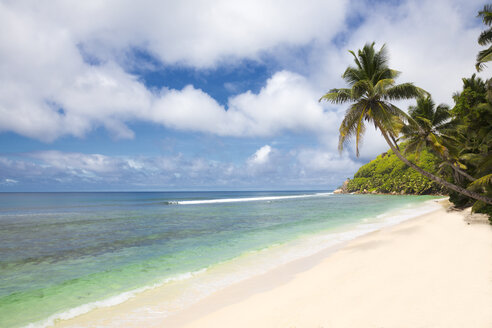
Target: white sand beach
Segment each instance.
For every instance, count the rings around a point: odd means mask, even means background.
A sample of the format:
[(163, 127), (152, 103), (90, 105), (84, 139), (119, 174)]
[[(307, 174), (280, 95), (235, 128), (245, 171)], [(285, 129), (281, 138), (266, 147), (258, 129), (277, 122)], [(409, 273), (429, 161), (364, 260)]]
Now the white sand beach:
[[(467, 212), (449, 212), (443, 208), (436, 211), (360, 237), (350, 242), (334, 253), (314, 255), (310, 261), (302, 260), (285, 265), (267, 273), (230, 286), (165, 319), (139, 318), (138, 322), (126, 321), (127, 326), (166, 327), (256, 327), (413, 327), (492, 327), (492, 226), (485, 223), (467, 223), (464, 219)], [(126, 303), (122, 303), (118, 312), (110, 308), (100, 309), (70, 320), (59, 322), (57, 326), (83, 327), (110, 326)], [(137, 305), (127, 301), (126, 311)]]

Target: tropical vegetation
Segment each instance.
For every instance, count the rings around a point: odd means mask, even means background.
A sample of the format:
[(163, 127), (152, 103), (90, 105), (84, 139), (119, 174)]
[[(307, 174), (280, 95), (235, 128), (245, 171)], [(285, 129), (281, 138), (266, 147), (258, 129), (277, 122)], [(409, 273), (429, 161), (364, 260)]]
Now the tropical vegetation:
[[(356, 66), (349, 66), (342, 76), (349, 87), (332, 89), (320, 98), (335, 104), (350, 103), (339, 129), (339, 151), (350, 139), (355, 138), (356, 155), (359, 156), (359, 146), (364, 135), (366, 124), (372, 124), (382, 135), (390, 147), (389, 155), (383, 156), (361, 168), (349, 185), (351, 189), (384, 192), (409, 192), (419, 194), (445, 190), (450, 194), (450, 200), (458, 206), (473, 205), (475, 211), (492, 214), (492, 80), (484, 81), (474, 75), (470, 78), (463, 78), (463, 90), (452, 95), (455, 102), (454, 108), (442, 104), (437, 107), (428, 92), (410, 83), (395, 84), (400, 73), (388, 67), (388, 57), (385, 45), (376, 51), (374, 43), (366, 45), (356, 53), (350, 50)], [(489, 49), (481, 51), (477, 57), (476, 70), (483, 70), (485, 62), (492, 60), (492, 44)], [(395, 100), (416, 99), (416, 105), (409, 108), (408, 114), (394, 105)], [(488, 27), (492, 24), (492, 5), (487, 5), (478, 15)], [(479, 43), (484, 46), (492, 42), (492, 27), (480, 34)], [(403, 168), (394, 161), (396, 157), (416, 172), (397, 174)], [(422, 177), (413, 176), (417, 171)]]
[(357, 55), (351, 50), (356, 66), (349, 66), (342, 76), (350, 88), (332, 89), (319, 99), (326, 100), (336, 104), (351, 103), (341, 124), (339, 131), (339, 151), (343, 149), (344, 144), (349, 141), (352, 136), (356, 138), (356, 155), (359, 156), (359, 143), (365, 131), (365, 121), (372, 123), (381, 133), (395, 155), (406, 164), (426, 177), (454, 191), (488, 204), (492, 204), (492, 199), (486, 196), (452, 183), (438, 176), (424, 170), (403, 156), (396, 140), (405, 124), (414, 125), (418, 124), (407, 114), (390, 102), (392, 101), (423, 97), (429, 95), (426, 91), (409, 83), (396, 84), (395, 79), (401, 73), (388, 67), (388, 56), (384, 45), (378, 52), (374, 48), (374, 43), (365, 45), (363, 49), (358, 51)]
[[(345, 188), (347, 192), (368, 193), (416, 194), (418, 195), (439, 194), (444, 193), (444, 188), (440, 185), (428, 179), (409, 167), (404, 163), (390, 150), (386, 153), (381, 154), (377, 158), (362, 166), (348, 183)], [(408, 158), (427, 171), (434, 173), (438, 173), (440, 161), (438, 157), (431, 152), (424, 148), (421, 151), (417, 159), (415, 154), (411, 154)], [(407, 145), (403, 144), (400, 148), (406, 149)]]

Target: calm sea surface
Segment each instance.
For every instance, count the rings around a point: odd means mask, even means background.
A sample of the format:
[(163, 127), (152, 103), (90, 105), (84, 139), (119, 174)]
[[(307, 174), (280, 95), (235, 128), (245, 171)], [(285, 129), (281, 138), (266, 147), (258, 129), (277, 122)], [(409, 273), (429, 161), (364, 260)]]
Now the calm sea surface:
[(372, 222), (388, 212), (418, 206), (433, 197), (417, 196), (336, 195), (326, 192), (178, 192), (100, 193), (0, 193), (0, 327), (16, 327), (34, 323), (41, 323), (49, 317), (89, 303), (106, 299), (133, 290), (159, 284), (187, 273), (199, 271), (238, 257), (242, 254), (297, 240), (345, 226), (349, 227)]

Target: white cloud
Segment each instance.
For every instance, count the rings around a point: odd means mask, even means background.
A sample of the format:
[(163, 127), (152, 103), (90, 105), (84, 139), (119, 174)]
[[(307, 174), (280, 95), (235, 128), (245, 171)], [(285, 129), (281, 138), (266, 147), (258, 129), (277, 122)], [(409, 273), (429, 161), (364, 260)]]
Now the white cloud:
[[(73, 6), (65, 2), (51, 2), (42, 6), (35, 2), (22, 1), (0, 4), (0, 29), (13, 32), (0, 35), (1, 90), (0, 95), (0, 131), (9, 131), (45, 141), (52, 141), (64, 135), (82, 137), (97, 127), (103, 126), (116, 138), (134, 138), (134, 133), (127, 127), (126, 122), (137, 121), (155, 122), (171, 128), (212, 133), (223, 136), (260, 136), (273, 135), (285, 130), (319, 130), (322, 124), (334, 119), (315, 101), (318, 97), (304, 77), (288, 71), (275, 72), (258, 95), (248, 92), (231, 98), (226, 109), (204, 92), (190, 85), (181, 90), (164, 89), (160, 91), (150, 90), (135, 76), (128, 73), (118, 64), (119, 54), (134, 46), (140, 46), (156, 55), (164, 62), (185, 62), (193, 66), (214, 65), (227, 56), (255, 57), (258, 52), (267, 51), (284, 44), (304, 44), (318, 37), (334, 34), (343, 20), (344, 5), (340, 3), (332, 6), (321, 15), (319, 11), (328, 5), (320, 1), (318, 8), (303, 5), (303, 10), (298, 9), (298, 1), (285, 2), (277, 8), (270, 2), (244, 2), (239, 7), (226, 0), (210, 6), (198, 2), (192, 5), (166, 3), (160, 7), (117, 3), (119, 10), (115, 12), (108, 3), (83, 2)], [(83, 60), (87, 51), (104, 59), (97, 65), (91, 65)], [(232, 17), (237, 24), (223, 24)], [(224, 22), (217, 22), (214, 15), (224, 18)], [(327, 15), (334, 17), (327, 23)], [(146, 18), (144, 25), (138, 18)], [(168, 25), (173, 24), (172, 33)]]
[(336, 173), (341, 175), (348, 174), (353, 174), (361, 164), (353, 162), (348, 156), (346, 152), (341, 155), (326, 150), (314, 149), (303, 149), (298, 153), (297, 158), (303, 170), (306, 170), (326, 174)]
[(376, 41), (378, 47), (386, 44), (390, 54), (390, 63), (393, 68), (402, 71), (400, 82), (413, 82), (430, 92), (438, 103), (443, 102), (452, 104), (451, 93), (460, 89), (462, 84), (461, 78), (471, 76), (475, 71), (475, 58), (480, 48), (477, 42), (478, 35), (484, 27), (479, 20), (475, 18), (479, 9), (483, 8), (483, 1), (474, 0), (464, 1), (436, 0), (438, 1), (405, 1), (395, 6), (381, 4), (374, 6), (367, 5), (363, 7), (366, 20), (350, 38), (347, 49), (357, 49), (362, 47), (364, 43)]
[(114, 159), (100, 154), (67, 153), (58, 151), (43, 151), (31, 154), (32, 157), (41, 160), (46, 164), (56, 169), (74, 171), (74, 170), (86, 172), (89, 171), (97, 173), (107, 173), (115, 170), (117, 166)]
[(5, 178), (7, 179), (2, 179), (4, 180), (0, 182), (0, 184), (5, 185), (14, 185), (19, 183), (19, 181), (13, 179)]
[(0, 175), (9, 177), (0, 183), (6, 191), (12, 188), (43, 189), (77, 190), (110, 189), (131, 190), (143, 188), (161, 190), (186, 188), (263, 188), (267, 187), (288, 188), (294, 187), (335, 188), (340, 182), (340, 174), (350, 176), (358, 166), (345, 155), (342, 158), (318, 149), (303, 149), (283, 152), (268, 145), (264, 145), (242, 163), (220, 162), (201, 157), (188, 158), (179, 154), (172, 156), (110, 156), (99, 154), (72, 153), (56, 151), (46, 151), (24, 154), (15, 159), (0, 157)]
[[(215, 66), (219, 61), (231, 58), (255, 58), (262, 52), (284, 45), (302, 45), (317, 38), (333, 36), (343, 23), (348, 1), (333, 1), (313, 0), (308, 4), (300, 0), (289, 0), (280, 2), (275, 0), (253, 0), (245, 1), (217, 0), (212, 2), (191, 0), (177, 1), (119, 1), (87, 1), (79, 2), (55, 1), (37, 6), (36, 11), (30, 12), (38, 19), (46, 20), (70, 29), (76, 39), (83, 43), (88, 51), (97, 56), (104, 58), (122, 54), (130, 47), (138, 47), (147, 49), (165, 63), (173, 64), (178, 63), (199, 67)], [(18, 11), (26, 11), (26, 6), (22, 4), (11, 4)], [(34, 6), (34, 2), (28, 2), (30, 7)]]
[(256, 151), (248, 160), (248, 164), (251, 165), (262, 165), (268, 162), (272, 151), (272, 149), (269, 145), (265, 145)]
[(257, 94), (247, 92), (234, 97), (229, 100), (229, 108), (228, 113), (241, 117), (246, 124), (243, 128), (245, 135), (274, 135), (283, 130), (298, 131), (308, 131), (320, 133), (336, 122), (337, 118), (333, 112), (325, 112), (323, 107), (318, 102), (319, 95), (313, 89), (304, 76), (287, 71), (279, 71), (267, 80), (266, 86)]
[[(315, 133), (319, 137), (322, 149), (298, 151), (297, 163), (304, 172), (328, 172), (333, 168), (353, 167), (348, 157), (338, 157), (336, 149), (339, 125), (346, 106), (329, 106), (317, 102), (323, 91), (344, 86), (340, 76), (353, 59), (346, 50), (361, 48), (365, 42), (377, 41), (377, 45), (387, 44), (391, 58), (390, 66), (402, 71), (401, 82), (412, 81), (430, 91), (438, 102), (450, 102), (451, 93), (461, 87), (461, 78), (473, 74), (475, 56), (480, 48), (475, 41), (482, 26), (472, 20), (483, 3), (478, 1), (404, 1), (394, 4), (357, 1), (344, 1), (234, 1), (220, 0), (213, 3), (198, 1), (133, 2), (129, 1), (20, 1), (0, 2), (0, 30), (9, 32), (0, 34), (0, 132), (8, 131), (49, 142), (65, 135), (83, 137), (95, 128), (104, 126), (114, 138), (131, 138), (135, 136), (126, 123), (137, 121), (157, 123), (172, 129), (203, 132), (221, 136), (260, 137), (279, 135), (287, 131)], [(161, 90), (150, 89), (136, 76), (125, 71), (130, 49), (142, 49), (166, 64), (211, 69), (242, 59), (260, 60), (266, 53), (284, 64), (281, 70), (272, 74), (258, 93), (248, 92), (232, 96), (224, 107), (207, 93), (191, 85), (179, 90), (165, 88)], [(69, 169), (82, 175), (112, 173), (119, 170), (144, 171), (151, 175), (163, 170), (175, 178), (188, 176), (180, 170), (180, 164), (198, 177), (221, 169), (233, 176), (234, 166), (202, 159), (193, 161), (179, 157), (122, 160), (98, 155), (63, 154), (45, 151), (36, 158), (53, 169)], [(360, 155), (367, 159), (387, 149), (379, 133), (368, 130)], [(303, 46), (308, 50), (304, 60), (284, 61), (285, 53)], [(357, 29), (345, 26), (345, 18), (357, 12), (365, 19)], [(29, 167), (35, 175), (44, 169), (21, 160), (18, 167)], [(346, 39), (336, 44), (331, 39), (343, 31)], [(287, 164), (272, 173), (293, 170)], [(234, 90), (235, 85), (226, 83), (227, 89)], [(272, 161), (273, 147), (267, 157)], [(14, 168), (0, 161), (4, 167)]]
[(164, 89), (158, 94), (152, 96), (150, 109), (137, 111), (133, 113), (134, 118), (149, 121), (156, 122), (168, 127), (180, 130), (205, 132), (222, 136), (271, 136), (287, 130), (294, 131), (320, 132), (337, 121), (337, 116), (331, 112), (325, 112), (322, 106), (317, 101), (317, 94), (313, 91), (305, 78), (297, 74), (287, 71), (279, 71), (266, 81), (266, 85), (256, 94), (249, 91), (230, 98), (227, 107), (223, 107), (213, 98), (201, 90), (197, 89), (190, 85), (180, 90), (170, 89)]

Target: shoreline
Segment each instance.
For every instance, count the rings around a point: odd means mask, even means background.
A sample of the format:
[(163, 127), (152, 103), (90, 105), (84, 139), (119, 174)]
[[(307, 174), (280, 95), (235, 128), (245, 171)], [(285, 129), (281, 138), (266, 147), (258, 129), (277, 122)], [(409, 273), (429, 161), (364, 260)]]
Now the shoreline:
[[(184, 309), (173, 308), (169, 309), (169, 304), (162, 300), (184, 288), (189, 281), (177, 281), (163, 289), (159, 287), (153, 290), (146, 291), (120, 304), (109, 307), (101, 307), (67, 320), (57, 320), (54, 327), (89, 326), (117, 326), (124, 322), (126, 326), (146, 326), (150, 327), (154, 326), (179, 327), (184, 323), (179, 319), (183, 312), (188, 322), (191, 317), (196, 318), (219, 308), (215, 305), (210, 308), (210, 304), (219, 304), (215, 302), (210, 303), (208, 300), (224, 292), (229, 294), (225, 299), (228, 303), (233, 299), (237, 302), (246, 297), (250, 297), (252, 292), (257, 293), (276, 287), (280, 282), (284, 283), (292, 279), (297, 275), (309, 270), (353, 241), (383, 229), (399, 225), (401, 221), (407, 222), (414, 219), (406, 217), (407, 213), (398, 219), (389, 222), (381, 219), (379, 223), (384, 222), (383, 226), (376, 225), (370, 232), (364, 232), (361, 237), (360, 235), (324, 248), (320, 251), (276, 266), (265, 272), (259, 272), (251, 277), (247, 277), (210, 293), (199, 299), (192, 304), (187, 305)], [(249, 285), (246, 296), (242, 293), (230, 292), (239, 287)], [(420, 207), (410, 209), (410, 215), (414, 217), (423, 215), (420, 213), (414, 214)], [(435, 206), (436, 198), (428, 202)], [(213, 275), (217, 273), (207, 271), (206, 275)], [(266, 278), (266, 283), (262, 282)], [(198, 308), (198, 311), (193, 311)]]
[[(464, 221), (468, 211), (450, 212), (443, 208), (433, 212), (367, 234), (351, 241), (310, 269), (294, 275), (290, 281), (275, 286), (265, 291), (256, 292), (249, 296), (245, 294), (246, 284), (217, 294), (163, 323), (167, 327), (226, 327), (233, 322), (235, 327), (492, 327), (492, 226), (485, 224), (470, 224)], [(227, 302), (228, 294), (244, 295), (238, 302)]]
[[(229, 286), (164, 319), (152, 315), (152, 309), (148, 309), (146, 316), (143, 312), (133, 312), (135, 304), (127, 303), (128, 316), (124, 326), (170, 327), (324, 327), (492, 327), (492, 226), (485, 224), (468, 224), (465, 220), (468, 211), (455, 212), (442, 208), (366, 234), (341, 245), (335, 250), (326, 250), (281, 266), (262, 275), (256, 276)], [(117, 326), (110, 316), (119, 313), (101, 309), (67, 321), (59, 322), (59, 327), (90, 326)], [(132, 316), (139, 320), (131, 321)]]

